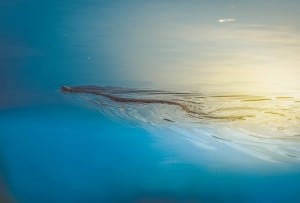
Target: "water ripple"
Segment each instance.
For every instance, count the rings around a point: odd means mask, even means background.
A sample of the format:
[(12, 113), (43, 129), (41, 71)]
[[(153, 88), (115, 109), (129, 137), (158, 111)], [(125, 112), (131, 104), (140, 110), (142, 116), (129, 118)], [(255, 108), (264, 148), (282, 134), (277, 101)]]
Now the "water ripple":
[(62, 91), (66, 93), (75, 93), (84, 96), (90, 101), (101, 108), (102, 111), (115, 117), (132, 120), (144, 126), (164, 127), (169, 128), (176, 129), (181, 132), (184, 130), (189, 133), (183, 133), (186, 139), (208, 148), (213, 148), (215, 142), (220, 142), (258, 158), (269, 161), (278, 162), (287, 162), (291, 161), (296, 162), (300, 160), (300, 107), (299, 98), (291, 96), (279, 95), (275, 95), (271, 97), (255, 95), (241, 94), (207, 95), (196, 92), (177, 92), (146, 89), (135, 89), (112, 87), (82, 86), (73, 87), (63, 86)]

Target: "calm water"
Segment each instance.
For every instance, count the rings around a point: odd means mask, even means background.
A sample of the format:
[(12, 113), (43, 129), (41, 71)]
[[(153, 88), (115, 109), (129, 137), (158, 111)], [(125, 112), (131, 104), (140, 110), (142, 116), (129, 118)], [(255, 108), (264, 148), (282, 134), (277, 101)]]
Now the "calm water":
[[(1, 0), (0, 5), (0, 126), (0, 202), (231, 202), (300, 202), (300, 172), (299, 109), (300, 105), (299, 82), (300, 21), (298, 17), (299, 2), (295, 0), (281, 1), (159, 1), (112, 1), (80, 0), (45, 1)], [(96, 91), (101, 95), (89, 94), (85, 91), (75, 94), (60, 91), (62, 85), (74, 86), (83, 85), (97, 85)], [(128, 101), (113, 100), (111, 96)]]

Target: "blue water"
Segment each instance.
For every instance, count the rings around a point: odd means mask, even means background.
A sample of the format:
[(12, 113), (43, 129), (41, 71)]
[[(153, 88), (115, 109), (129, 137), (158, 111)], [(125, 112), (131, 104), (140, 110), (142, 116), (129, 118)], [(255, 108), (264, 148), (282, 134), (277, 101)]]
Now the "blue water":
[[(153, 202), (157, 201), (184, 202), (230, 202), (234, 201), (243, 202), (299, 202), (299, 189), (298, 184), (300, 176), (297, 172), (270, 174), (263, 172), (239, 172), (232, 170), (210, 169), (204, 164), (192, 164), (185, 160), (174, 150), (165, 150), (155, 145), (156, 141), (152, 138), (150, 134), (139, 128), (132, 127), (109, 120), (102, 116), (95, 110), (75, 105), (71, 105), (59, 96), (60, 103), (53, 105), (37, 105), (1, 111), (1, 173), (5, 184), (12, 199), (18, 202), (139, 202), (144, 201)], [(179, 163), (168, 164), (163, 161), (170, 157), (180, 159)], [(166, 145), (165, 148), (172, 149)]]
[[(157, 86), (156, 75), (147, 74), (158, 71), (170, 62), (180, 63), (176, 53), (162, 55), (153, 47), (152, 40), (131, 39), (132, 33), (150, 33), (143, 30), (143, 26), (162, 25), (157, 21), (161, 18), (168, 23), (207, 23), (211, 17), (214, 24), (223, 14), (234, 14), (243, 19), (243, 11), (231, 13), (222, 1), (205, 1), (196, 3), (192, 0), (185, 3), (165, 1), (164, 3), (142, 1), (85, 1), (81, 0), (69, 1), (5, 0), (0, 3), (0, 178), (4, 202), (39, 203), (65, 202), (230, 202), (300, 202), (300, 174), (298, 170), (277, 164), (252, 170), (243, 170), (230, 165), (230, 160), (204, 159), (198, 151), (180, 140), (172, 139), (172, 135), (162, 131), (160, 138), (143, 128), (128, 121), (115, 120), (100, 113), (92, 104), (63, 94), (60, 90), (60, 85), (80, 85), (84, 84), (144, 87)], [(252, 19), (266, 23), (274, 24), (273, 20), (281, 21), (288, 20), (286, 16), (279, 12), (275, 19), (256, 16), (244, 18), (247, 23)], [(283, 9), (291, 10), (291, 19), (297, 10), (297, 1), (290, 1)], [(240, 4), (241, 9), (249, 8), (249, 14), (257, 6)], [(178, 45), (192, 50), (193, 45), (180, 41)], [(160, 72), (172, 73), (174, 69), (167, 67)], [(150, 15), (156, 9), (163, 11), (161, 15)], [(142, 55), (127, 54), (127, 50), (138, 52)], [(156, 56), (160, 56), (155, 63), (150, 59)], [(164, 42), (173, 48), (175, 42)], [(277, 12), (281, 4), (271, 8)], [(140, 18), (147, 10), (147, 14), (144, 20)], [(208, 11), (199, 14), (201, 8)], [(149, 71), (151, 65), (157, 67)], [(159, 36), (154, 33), (153, 39)], [(256, 13), (261, 14), (261, 8)], [(175, 77), (174, 83), (179, 82)], [(165, 43), (158, 40), (158, 44)]]

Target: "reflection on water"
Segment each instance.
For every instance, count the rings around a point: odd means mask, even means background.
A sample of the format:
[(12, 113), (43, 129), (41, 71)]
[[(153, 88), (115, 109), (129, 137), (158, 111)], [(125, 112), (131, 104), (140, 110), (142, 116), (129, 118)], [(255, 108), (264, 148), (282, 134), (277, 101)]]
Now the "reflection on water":
[(183, 133), (186, 139), (201, 147), (209, 149), (215, 148), (216, 143), (223, 143), (260, 159), (275, 162), (292, 162), (300, 160), (300, 98), (282, 95), (267, 96), (259, 95), (237, 94), (223, 94), (225, 95), (204, 94), (196, 92), (178, 92), (146, 89), (148, 90), (107, 87), (88, 86), (70, 87), (65, 86), (61, 88), (63, 92), (78, 93), (81, 95), (85, 95), (88, 100), (100, 107), (102, 111), (116, 117), (123, 119), (133, 120), (145, 127), (165, 127), (175, 129), (179, 132), (183, 130), (189, 133)]
[[(0, 182), (2, 177), (8, 192), (19, 202), (115, 202), (162, 201), (187, 202), (191, 196), (197, 202), (300, 202), (299, 180), (300, 154), (299, 140), (300, 70), (300, 35), (299, 0), (272, 1), (176, 0), (129, 0), (125, 1), (89, 0), (43, 0), (0, 0), (0, 118)], [(67, 94), (67, 98), (84, 98), (108, 117), (100, 116), (96, 112), (66, 103), (60, 97), (57, 88), (63, 84), (79, 85), (84, 84), (110, 85), (116, 87), (133, 87), (139, 89), (87, 87), (63, 89), (68, 92), (75, 91), (79, 94)], [(270, 175), (272, 169), (293, 168), (298, 169), (283, 176)], [(128, 123), (138, 125), (148, 130), (149, 134), (142, 129), (134, 130)], [(118, 124), (108, 121), (109, 116), (122, 119)], [(262, 176), (253, 171), (252, 165), (260, 172), (267, 168), (266, 173)], [(126, 201), (131, 195), (140, 197)], [(238, 170), (224, 170), (227, 166)], [(244, 174), (243, 168), (251, 169)], [(232, 167), (232, 163), (237, 163), (238, 167)], [(168, 196), (172, 199), (158, 199)], [(198, 162), (190, 165), (190, 160)], [(108, 201), (112, 198), (120, 201)]]

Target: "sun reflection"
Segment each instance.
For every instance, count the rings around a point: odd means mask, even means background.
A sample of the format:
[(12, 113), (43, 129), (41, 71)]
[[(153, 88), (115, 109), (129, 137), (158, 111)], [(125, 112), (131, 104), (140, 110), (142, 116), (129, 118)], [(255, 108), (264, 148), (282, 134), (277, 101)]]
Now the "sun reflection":
[(62, 91), (66, 93), (75, 93), (85, 97), (99, 108), (105, 114), (122, 119), (130, 120), (146, 128), (170, 128), (176, 131), (193, 144), (206, 148), (213, 148), (221, 143), (228, 146), (260, 159), (273, 162), (291, 162), (300, 160), (300, 154), (299, 148), (300, 144), (299, 133), (300, 116), (299, 118), (300, 108), (299, 97), (293, 97), (284, 95), (278, 96), (239, 94), (204, 94), (201, 92), (179, 92), (149, 89), (145, 90), (141, 89), (134, 89), (107, 87), (87, 86), (71, 87), (63, 86)]

